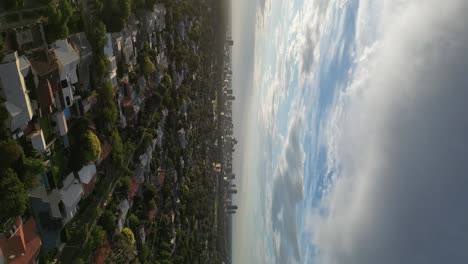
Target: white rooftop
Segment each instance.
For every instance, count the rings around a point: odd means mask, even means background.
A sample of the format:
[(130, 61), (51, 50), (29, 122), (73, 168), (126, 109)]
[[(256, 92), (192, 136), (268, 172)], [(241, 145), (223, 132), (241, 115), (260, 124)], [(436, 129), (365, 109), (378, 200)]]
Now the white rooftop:
[(47, 146), (46, 144), (42, 130), (40, 130), (33, 132), (30, 137), (32, 138), (31, 139), (32, 145), (34, 149), (40, 152), (44, 152), (45, 151)]
[(23, 130), (32, 119), (33, 113), (30, 100), (22, 73), (20, 67), (20, 61), (17, 53), (7, 54), (0, 65), (0, 80), (3, 94), (6, 101), (5, 105), (11, 117), (10, 124), (10, 130), (14, 131), (18, 129)]
[(83, 195), (83, 190), (82, 186), (79, 182), (74, 176), (71, 172), (63, 182), (63, 187), (60, 191), (60, 194), (63, 202), (66, 207), (72, 207), (76, 205), (81, 199), (82, 193)]
[(83, 167), (78, 173), (80, 179), (82, 183), (87, 184), (89, 184), (93, 177), (94, 176), (96, 175), (96, 168), (95, 164), (92, 163)]
[(63, 111), (58, 111), (56, 114), (57, 123), (59, 130), (60, 135), (63, 136), (67, 134), (68, 132), (68, 128), (66, 119)]
[(56, 48), (55, 48), (54, 52), (57, 59), (60, 63), (62, 67), (60, 73), (61, 80), (66, 79), (66, 76), (70, 78), (71, 83), (77, 83), (78, 79), (76, 71), (76, 68), (79, 62), (79, 56), (77, 51), (69, 44), (67, 40), (57, 40), (55, 43)]

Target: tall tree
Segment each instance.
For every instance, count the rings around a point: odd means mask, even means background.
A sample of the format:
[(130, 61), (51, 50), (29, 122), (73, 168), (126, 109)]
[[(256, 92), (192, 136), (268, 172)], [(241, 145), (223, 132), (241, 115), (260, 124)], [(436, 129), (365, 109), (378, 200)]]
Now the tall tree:
[(21, 146), (16, 143), (16, 141), (12, 140), (6, 140), (8, 141), (4, 141), (0, 142), (0, 168), (5, 169), (10, 167), (16, 161), (20, 159), (23, 155), (23, 150)]
[(149, 56), (146, 56), (144, 59), (142, 67), (143, 73), (146, 75), (148, 75), (154, 72), (155, 71), (155, 67)]
[(89, 130), (84, 134), (83, 134), (81, 138), (82, 150), (82, 159), (84, 163), (92, 162), (96, 161), (99, 157), (101, 153), (101, 145), (99, 140), (95, 134), (91, 131)]
[(11, 217), (15, 217), (23, 215), (26, 208), (27, 200), (27, 194), (24, 188), (24, 186), (18, 178), (15, 172), (12, 169), (0, 170), (0, 205), (0, 221), (6, 220)]
[(113, 163), (118, 166), (122, 166), (124, 161), (124, 148), (121, 137), (117, 129), (114, 129), (111, 134), (111, 136), (110, 140), (112, 145), (112, 149), (111, 158)]

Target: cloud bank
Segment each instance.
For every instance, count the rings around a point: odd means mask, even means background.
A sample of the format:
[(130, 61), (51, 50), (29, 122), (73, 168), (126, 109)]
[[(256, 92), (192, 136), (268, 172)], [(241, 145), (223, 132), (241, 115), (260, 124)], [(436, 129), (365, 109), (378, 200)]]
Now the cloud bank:
[(288, 135), (286, 139), (278, 168), (276, 177), (274, 178), (271, 215), (272, 230), (276, 234), (274, 239), (275, 247), (275, 254), (277, 263), (291, 263), (291, 257), (298, 262), (301, 257), (298, 239), (296, 221), (296, 206), (303, 198), (303, 170), (305, 154), (301, 144), (301, 134), (303, 123), (303, 115), (298, 111), (291, 119), (288, 129)]
[(361, 264), (468, 263), (468, 144), (468, 15), (468, 2), (463, 0), (438, 1), (434, 0), (393, 1), (399, 5), (382, 16), (379, 44), (373, 47), (373, 52), (357, 65), (349, 85), (337, 99), (337, 108), (346, 110), (337, 112), (330, 120), (339, 120), (338, 131), (333, 140), (336, 149), (334, 158), (339, 170), (339, 174), (328, 197), (323, 201), (322, 207), (327, 209), (327, 215), (313, 218), (314, 242), (319, 253), (318, 263), (335, 264)]

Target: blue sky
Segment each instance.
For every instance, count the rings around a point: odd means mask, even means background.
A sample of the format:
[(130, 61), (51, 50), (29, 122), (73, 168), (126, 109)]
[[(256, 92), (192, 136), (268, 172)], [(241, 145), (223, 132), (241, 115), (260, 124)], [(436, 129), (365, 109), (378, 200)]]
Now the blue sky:
[[(451, 196), (468, 197), (462, 187), (468, 187), (468, 182), (459, 176), (468, 171), (468, 162), (447, 157), (463, 157), (467, 150), (456, 146), (467, 142), (465, 134), (448, 131), (465, 131), (468, 125), (462, 98), (466, 98), (468, 81), (453, 73), (465, 67), (465, 40), (468, 36), (462, 10), (468, 10), (468, 4), (461, 0), (450, 0), (443, 4), (433, 0), (397, 0), (377, 1), (367, 0), (303, 1), (269, 0), (256, 2), (241, 0), (233, 5), (233, 33), (236, 43), (233, 52), (234, 90), (239, 95), (234, 108), (237, 114), (235, 134), (240, 140), (240, 150), (235, 157), (235, 171), (241, 176), (238, 183), (240, 194), (238, 198), (239, 210), (234, 220), (233, 263), (376, 263), (377, 258), (382, 263), (435, 263), (444, 258), (460, 263), (468, 257), (461, 248), (468, 245), (468, 238), (454, 235), (455, 230), (468, 230), (467, 222), (452, 220), (465, 217), (466, 209)], [(450, 250), (441, 248), (436, 237), (420, 234), (434, 232), (455, 244)], [(439, 200), (439, 207), (431, 208), (428, 196)], [(447, 229), (439, 228), (445, 223), (453, 225)], [(436, 172), (446, 171), (445, 179)], [(440, 92), (452, 88), (450, 95)], [(440, 212), (451, 217), (441, 219)], [(410, 242), (404, 239), (412, 233)], [(435, 144), (444, 138), (444, 144)]]

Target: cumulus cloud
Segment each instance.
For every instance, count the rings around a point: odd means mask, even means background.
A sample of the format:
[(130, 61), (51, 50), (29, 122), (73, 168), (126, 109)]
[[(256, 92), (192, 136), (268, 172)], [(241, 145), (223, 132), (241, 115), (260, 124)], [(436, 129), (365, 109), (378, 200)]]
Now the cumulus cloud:
[(272, 228), (275, 235), (274, 238), (275, 252), (277, 263), (290, 263), (291, 258), (300, 261), (300, 249), (298, 239), (296, 221), (296, 206), (303, 198), (303, 167), (305, 155), (301, 142), (301, 134), (303, 123), (303, 116), (299, 112), (293, 116), (288, 128), (288, 132), (275, 179), (274, 179), (271, 210), (271, 218)]
[[(398, 15), (389, 16), (389, 20), (383, 21), (378, 44), (364, 61), (360, 61), (350, 85), (342, 94), (339, 102), (344, 102), (345, 111), (340, 111), (340, 133), (334, 144), (339, 176), (322, 206), (328, 209), (328, 215), (314, 219), (314, 240), (319, 252), (319, 263), (336, 264), (359, 264), (468, 263), (468, 175), (468, 75), (466, 71), (468, 67), (468, 2), (463, 0), (420, 0), (409, 2), (398, 0)], [(280, 205), (286, 199), (278, 197)]]

